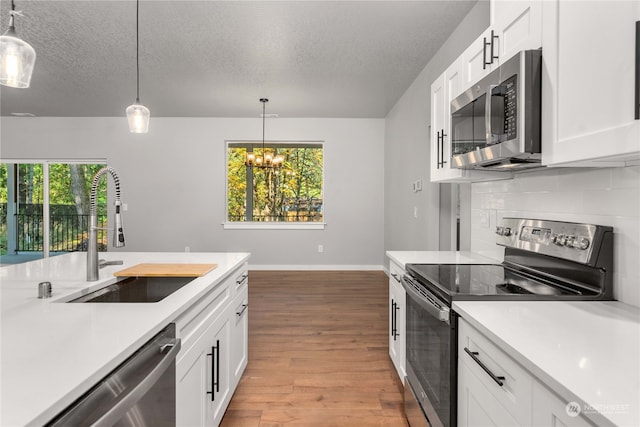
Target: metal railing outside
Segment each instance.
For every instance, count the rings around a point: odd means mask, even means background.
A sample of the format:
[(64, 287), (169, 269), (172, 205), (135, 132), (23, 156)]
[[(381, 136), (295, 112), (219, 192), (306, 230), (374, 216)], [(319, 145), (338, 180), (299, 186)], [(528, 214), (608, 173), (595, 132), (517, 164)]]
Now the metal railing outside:
[[(89, 215), (50, 215), (50, 241), (49, 250), (58, 252), (86, 251), (87, 241), (87, 233), (89, 221)], [(18, 252), (36, 252), (43, 251), (43, 231), (44, 224), (42, 215), (34, 214), (16, 214), (16, 239)], [(99, 237), (99, 250), (106, 250), (107, 244), (107, 233), (103, 232)], [(98, 215), (98, 227), (107, 227), (107, 215)]]

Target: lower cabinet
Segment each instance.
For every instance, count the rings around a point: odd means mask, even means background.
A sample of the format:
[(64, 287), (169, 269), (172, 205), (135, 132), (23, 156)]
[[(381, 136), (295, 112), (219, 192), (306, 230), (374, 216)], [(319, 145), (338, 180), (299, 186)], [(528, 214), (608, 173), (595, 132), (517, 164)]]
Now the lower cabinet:
[(580, 413), (583, 404), (576, 402), (568, 402), (559, 397), (544, 384), (534, 378), (532, 374), (513, 359), (485, 336), (461, 318), (459, 322), (458, 357), (458, 426), (588, 426), (595, 425)]
[(232, 312), (230, 313), (231, 317), (231, 367), (230, 371), (231, 375), (230, 379), (232, 390), (237, 386), (248, 362), (248, 290), (246, 285), (239, 293), (231, 304)]
[(234, 392), (247, 365), (248, 357), (248, 288), (246, 267), (214, 288), (175, 322), (182, 333), (183, 345), (176, 362), (176, 426), (219, 426)]
[(403, 382), (406, 375), (406, 365), (405, 334), (406, 330), (405, 319), (405, 315), (406, 294), (404, 289), (401, 284), (400, 279), (405, 271), (391, 260), (390, 265), (389, 292), (389, 352), (390, 356), (399, 377)]
[(224, 313), (208, 326), (200, 338), (188, 349), (184, 353), (177, 363), (176, 367), (177, 425), (186, 426), (217, 426), (220, 422), (231, 396), (229, 363), (230, 357), (230, 320)]

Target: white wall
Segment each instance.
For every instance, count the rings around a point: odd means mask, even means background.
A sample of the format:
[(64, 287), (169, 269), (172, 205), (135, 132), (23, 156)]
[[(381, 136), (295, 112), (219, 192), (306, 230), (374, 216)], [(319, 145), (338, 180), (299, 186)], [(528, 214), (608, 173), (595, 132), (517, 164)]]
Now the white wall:
[[(581, 222), (612, 226), (614, 230), (614, 298), (632, 305), (640, 306), (640, 166), (633, 167), (592, 169), (548, 168), (516, 175), (514, 179), (472, 184), (471, 207), (471, 250), (500, 258), (503, 249), (495, 245), (495, 224), (503, 217), (525, 217), (576, 222)], [(488, 224), (483, 219), (490, 218)]]
[[(429, 134), (430, 112), (430, 88), (432, 83), (465, 48), (489, 25), (489, 3), (481, 0), (468, 14), (423, 70), (386, 117), (385, 152), (385, 250), (439, 250), (439, 198), (440, 184), (430, 184), (430, 138)], [(412, 189), (412, 182), (422, 179), (423, 190), (415, 194)], [(419, 217), (413, 216), (416, 208)]]
[[(261, 119), (195, 118), (152, 118), (148, 135), (129, 134), (125, 118), (27, 118), (1, 117), (0, 156), (4, 159), (106, 159), (120, 174), (123, 200), (129, 206), (123, 217), (128, 251), (182, 251), (189, 245), (192, 251), (247, 251), (252, 253), (251, 266), (274, 268), (379, 268), (383, 265), (384, 189), (383, 161), (385, 124), (383, 119), (271, 119), (267, 125), (267, 139), (324, 141), (325, 171), (324, 215), (327, 224), (325, 230), (224, 230), (226, 194), (225, 140), (260, 140), (262, 135)], [(318, 244), (324, 245), (324, 253), (317, 253)]]

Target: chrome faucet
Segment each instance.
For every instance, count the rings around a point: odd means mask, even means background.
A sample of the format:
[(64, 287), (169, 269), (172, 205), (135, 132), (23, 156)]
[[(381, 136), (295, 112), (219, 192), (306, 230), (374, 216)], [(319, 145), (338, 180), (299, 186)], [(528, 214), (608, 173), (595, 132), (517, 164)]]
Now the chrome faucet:
[(119, 178), (114, 168), (108, 166), (99, 170), (93, 178), (90, 196), (90, 219), (88, 233), (87, 268), (87, 281), (97, 281), (99, 277), (98, 246), (97, 237), (98, 230), (104, 230), (109, 228), (102, 228), (97, 226), (97, 206), (96, 202), (97, 192), (97, 187), (100, 180), (105, 174), (109, 173), (113, 179), (116, 190), (114, 229), (114, 238), (113, 243), (114, 247), (125, 247), (125, 241), (120, 210), (122, 205), (120, 198), (120, 187)]

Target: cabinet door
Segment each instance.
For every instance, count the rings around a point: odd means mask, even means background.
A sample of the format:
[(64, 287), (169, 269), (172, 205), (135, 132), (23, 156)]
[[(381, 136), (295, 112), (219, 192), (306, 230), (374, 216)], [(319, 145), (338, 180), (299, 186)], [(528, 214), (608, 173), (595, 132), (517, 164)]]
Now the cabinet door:
[(232, 310), (230, 314), (232, 324), (231, 329), (231, 354), (230, 358), (231, 370), (231, 389), (234, 391), (248, 363), (248, 290), (245, 285), (239, 292), (231, 306)]
[(405, 337), (406, 328), (405, 325), (405, 291), (401, 284), (400, 279), (405, 270), (391, 261), (390, 266), (389, 293), (389, 353), (399, 378), (403, 381), (406, 374)]
[[(496, 32), (490, 27), (478, 37), (462, 54), (462, 65), (463, 89), (468, 88), (475, 84), (492, 70), (491, 59), (491, 45), (492, 35)], [(493, 52), (497, 55), (497, 51)]]
[(498, 64), (507, 60), (521, 50), (538, 49), (542, 47), (542, 4), (539, 0), (527, 1), (499, 0), (493, 2), (493, 48), (495, 59), (493, 64)]
[(489, 426), (516, 426), (520, 425), (492, 394), (487, 390), (485, 386), (469, 369), (464, 363), (460, 363), (458, 370), (458, 427)]
[(210, 337), (210, 346), (207, 353), (208, 361), (208, 370), (207, 375), (208, 379), (207, 398), (207, 425), (212, 425), (217, 426), (221, 421), (231, 397), (230, 377), (230, 321), (225, 312), (216, 322), (212, 324), (206, 334)]
[(538, 426), (561, 427), (591, 427), (594, 425), (580, 414), (580, 409), (585, 406), (575, 402), (568, 402), (561, 399), (543, 385), (535, 381), (533, 389), (533, 425)]
[(640, 20), (640, 3), (636, 0), (621, 1), (565, 1), (543, 2), (543, 15), (545, 23), (549, 23), (543, 35), (543, 124), (542, 162), (548, 165), (589, 161), (593, 162), (568, 164), (579, 166), (616, 166), (606, 159), (623, 166), (626, 158), (636, 159), (640, 149), (640, 120), (635, 120), (634, 93), (637, 89), (635, 73), (635, 53), (636, 21)]
[(207, 352), (209, 345), (208, 340), (200, 339), (182, 353), (176, 364), (176, 424), (183, 426), (199, 426), (206, 425), (207, 415), (206, 393), (207, 387), (207, 371), (208, 361)]

